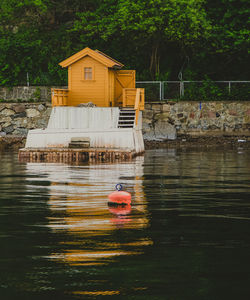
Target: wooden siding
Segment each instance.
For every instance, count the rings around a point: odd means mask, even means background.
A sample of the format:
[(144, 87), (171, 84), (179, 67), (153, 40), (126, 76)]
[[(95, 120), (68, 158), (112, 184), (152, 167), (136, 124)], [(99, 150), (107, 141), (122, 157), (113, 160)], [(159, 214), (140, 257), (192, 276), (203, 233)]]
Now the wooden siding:
[[(89, 56), (86, 56), (70, 66), (69, 71), (69, 85), (70, 89), (69, 94), (69, 105), (74, 106), (83, 103), (92, 102), (98, 106), (108, 106), (108, 96), (105, 90), (105, 85), (107, 85), (108, 77), (108, 68), (99, 62), (95, 60)], [(91, 67), (93, 70), (93, 80), (84, 80), (84, 67)]]

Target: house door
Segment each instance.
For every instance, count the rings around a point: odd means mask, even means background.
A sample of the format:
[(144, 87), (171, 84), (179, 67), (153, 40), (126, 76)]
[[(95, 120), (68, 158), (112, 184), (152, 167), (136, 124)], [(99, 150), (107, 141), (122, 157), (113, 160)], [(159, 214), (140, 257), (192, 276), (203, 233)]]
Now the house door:
[(135, 88), (135, 70), (119, 70), (115, 72), (115, 106), (122, 106), (123, 88)]

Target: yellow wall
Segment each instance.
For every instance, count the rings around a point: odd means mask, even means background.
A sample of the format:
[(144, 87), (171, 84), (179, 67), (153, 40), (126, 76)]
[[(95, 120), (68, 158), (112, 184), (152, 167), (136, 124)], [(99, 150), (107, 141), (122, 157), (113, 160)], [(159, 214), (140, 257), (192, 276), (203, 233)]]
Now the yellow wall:
[[(68, 69), (69, 103), (68, 105), (73, 106), (83, 103), (92, 102), (98, 106), (104, 107), (106, 106), (110, 106), (110, 98), (109, 71), (107, 67), (95, 60), (89, 56), (85, 56), (85, 57), (78, 61), (72, 64)], [(84, 67), (93, 67), (93, 80), (84, 80)]]

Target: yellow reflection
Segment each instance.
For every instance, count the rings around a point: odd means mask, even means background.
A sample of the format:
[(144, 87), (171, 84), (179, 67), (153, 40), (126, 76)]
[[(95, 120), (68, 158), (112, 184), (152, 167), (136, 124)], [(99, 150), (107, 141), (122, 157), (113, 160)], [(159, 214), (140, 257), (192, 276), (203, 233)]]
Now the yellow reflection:
[(73, 292), (73, 294), (85, 295), (94, 296), (95, 296), (116, 295), (120, 294), (120, 291), (75, 291), (77, 292)]
[[(48, 220), (48, 227), (56, 234), (62, 234), (63, 240), (58, 242), (62, 249), (59, 253), (52, 253), (49, 258), (63, 262), (72, 265), (100, 265), (109, 263), (114, 260), (117, 256), (128, 255), (137, 255), (143, 253), (143, 248), (152, 245), (152, 241), (147, 237), (141, 238), (133, 238), (132, 234), (130, 240), (122, 240), (114, 233), (118, 230), (136, 230), (146, 228), (149, 224), (147, 206), (143, 189), (143, 157), (138, 157), (135, 161), (127, 163), (79, 166), (75, 166), (43, 164), (28, 164), (29, 173), (38, 172), (45, 174), (50, 183), (48, 190), (50, 197), (48, 203), (50, 209), (52, 213)], [(108, 194), (114, 191), (114, 186), (118, 183), (125, 183), (127, 191), (131, 193), (132, 197), (132, 205), (112, 207), (107, 206), (108, 198)]]

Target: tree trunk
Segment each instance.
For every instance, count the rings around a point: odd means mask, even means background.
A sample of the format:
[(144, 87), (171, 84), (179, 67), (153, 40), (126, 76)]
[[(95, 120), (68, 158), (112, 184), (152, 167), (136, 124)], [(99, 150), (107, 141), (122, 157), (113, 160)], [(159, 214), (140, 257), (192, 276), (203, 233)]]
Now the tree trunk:
[(160, 69), (160, 63), (159, 48), (159, 43), (156, 43), (152, 48), (150, 64), (150, 71), (152, 79), (156, 79), (156, 76), (159, 75)]

